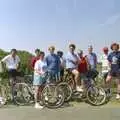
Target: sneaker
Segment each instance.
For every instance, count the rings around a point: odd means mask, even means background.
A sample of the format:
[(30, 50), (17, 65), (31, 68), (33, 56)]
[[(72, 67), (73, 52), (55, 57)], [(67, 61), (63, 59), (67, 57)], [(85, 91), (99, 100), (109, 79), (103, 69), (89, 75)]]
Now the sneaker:
[(99, 90), (99, 94), (103, 96), (104, 94), (105, 93), (101, 90)]
[(111, 97), (111, 90), (110, 89), (106, 89), (106, 92), (105, 90), (107, 97)]
[(43, 109), (44, 107), (40, 105), (38, 104), (40, 103), (36, 103), (35, 106), (36, 109)]
[(76, 89), (78, 92), (83, 92), (83, 89), (79, 86), (77, 86)]
[(45, 96), (45, 101), (48, 101), (49, 100), (47, 96)]
[(116, 97), (116, 99), (120, 99), (120, 94), (117, 94)]

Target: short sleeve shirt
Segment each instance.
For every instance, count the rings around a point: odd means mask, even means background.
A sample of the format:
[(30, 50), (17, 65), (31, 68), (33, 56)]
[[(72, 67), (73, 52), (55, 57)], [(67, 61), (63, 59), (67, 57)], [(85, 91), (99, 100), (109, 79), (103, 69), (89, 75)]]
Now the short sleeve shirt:
[(69, 52), (68, 53), (66, 56), (66, 68), (69, 69), (69, 68), (72, 69), (77, 69), (78, 67), (79, 66), (73, 63), (74, 62), (78, 61), (78, 58), (76, 54), (73, 54)]
[(92, 69), (96, 69), (97, 65), (97, 57), (95, 53), (90, 53), (92, 54), (88, 54), (87, 57), (89, 63)]
[(39, 75), (36, 71), (36, 70), (40, 71), (41, 74), (44, 74), (47, 70), (47, 64), (45, 60), (41, 61), (42, 60), (37, 60), (39, 61), (36, 61), (34, 68), (34, 73), (35, 75)]
[(19, 56), (16, 55), (14, 59), (12, 56), (13, 55), (9, 55), (7, 56), (2, 59), (3, 60), (1, 61), (5, 63), (7, 68), (10, 69), (17, 69), (17, 65), (20, 63), (20, 59)]
[(118, 72), (116, 71), (120, 70), (120, 51), (116, 51), (118, 52), (111, 52), (108, 57), (108, 60), (111, 64), (111, 70), (115, 72)]
[(47, 56), (46, 59), (47, 64), (48, 68), (48, 70), (54, 74), (58, 74), (60, 71), (60, 63), (61, 65), (60, 58), (55, 54), (51, 54)]
[(108, 55), (103, 54), (102, 56), (101, 54), (100, 61), (102, 64), (102, 71), (104, 72), (108, 72), (109, 70), (109, 63), (107, 57), (108, 59)]

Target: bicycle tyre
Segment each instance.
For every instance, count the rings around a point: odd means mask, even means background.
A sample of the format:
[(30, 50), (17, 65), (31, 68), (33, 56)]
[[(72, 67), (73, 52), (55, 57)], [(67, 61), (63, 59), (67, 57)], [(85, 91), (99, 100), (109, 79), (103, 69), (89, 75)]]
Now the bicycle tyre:
[(65, 102), (67, 102), (71, 99), (72, 95), (73, 91), (72, 93), (72, 88), (71, 87), (68, 83), (64, 82), (62, 82), (58, 84), (57, 87), (60, 87), (62, 90), (63, 88), (63, 90), (65, 97)]
[[(48, 108), (53, 109), (54, 109), (58, 108), (62, 106), (64, 102), (64, 98), (65, 99), (63, 90), (57, 87), (55, 86), (57, 85), (51, 84), (47, 85), (46, 85), (43, 90), (41, 96), (43, 104)], [(55, 99), (55, 100), (53, 103), (52, 100), (53, 100)]]
[(6, 104), (7, 100), (5, 94), (5, 90), (4, 86), (0, 85), (0, 107), (4, 106)]
[(31, 103), (32, 100), (33, 102), (33, 97), (31, 92), (32, 92), (30, 87), (28, 87), (30, 86), (25, 83), (16, 83), (14, 87), (15, 89), (15, 93), (13, 97), (14, 97), (14, 100), (15, 104), (22, 106), (27, 105)]
[[(88, 88), (86, 94), (87, 100), (89, 103), (95, 106), (99, 106), (105, 103), (106, 101), (106, 94), (105, 90), (101, 87), (95, 86), (91, 86), (89, 87)], [(97, 100), (97, 97), (100, 97), (100, 94), (102, 98), (100, 99), (102, 100)]]

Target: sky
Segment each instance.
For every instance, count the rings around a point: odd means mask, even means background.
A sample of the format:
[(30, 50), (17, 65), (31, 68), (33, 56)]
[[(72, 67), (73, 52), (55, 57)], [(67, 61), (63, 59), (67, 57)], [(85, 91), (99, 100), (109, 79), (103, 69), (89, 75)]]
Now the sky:
[(12, 48), (23, 50), (27, 50), (33, 53), (35, 48), (39, 48), (47, 53), (48, 46), (52, 45), (56, 46), (56, 50), (63, 50), (67, 53), (68, 45), (69, 43), (73, 43), (77, 45), (77, 49), (82, 49), (86, 52), (89, 45), (93, 45), (95, 53), (101, 54), (101, 50), (104, 46), (108, 46), (114, 42), (120, 42), (120, 0), (0, 0), (0, 48), (8, 51)]

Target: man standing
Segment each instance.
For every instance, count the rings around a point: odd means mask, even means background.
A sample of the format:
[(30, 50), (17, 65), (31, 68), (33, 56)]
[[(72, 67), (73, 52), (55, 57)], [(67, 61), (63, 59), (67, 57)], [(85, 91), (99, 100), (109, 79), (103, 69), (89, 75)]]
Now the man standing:
[(92, 70), (96, 70), (97, 66), (97, 57), (95, 53), (93, 51), (93, 47), (90, 45), (88, 48), (88, 53), (87, 58), (89, 65), (90, 69)]
[[(3, 58), (1, 61), (3, 65), (3, 68), (5, 64), (5, 66), (8, 71), (9, 79), (10, 81), (9, 82), (11, 86), (11, 90), (13, 96), (14, 93), (13, 92), (13, 87), (12, 87), (16, 79), (16, 76), (20, 76), (19, 68), (20, 66), (20, 59), (18, 55), (17, 54), (17, 50), (16, 49), (12, 49), (10, 54)], [(14, 103), (14, 98), (12, 98), (13, 100)]]
[(98, 74), (97, 67), (97, 57), (95, 53), (93, 51), (93, 47), (90, 45), (88, 48), (88, 55), (86, 56), (89, 67), (89, 69), (88, 76), (93, 79), (95, 79), (99, 73)]
[(46, 59), (48, 70), (51, 74), (51, 76), (56, 78), (56, 80), (60, 80), (60, 62), (61, 64), (60, 59), (55, 53), (54, 54), (55, 48), (54, 46), (51, 46), (47, 49), (49, 50), (49, 54), (46, 58)]
[(102, 63), (102, 74), (104, 78), (104, 81), (106, 79), (108, 72), (110, 68), (109, 67), (109, 63), (107, 57), (108, 59), (108, 51), (109, 53), (108, 47), (104, 47), (103, 49), (103, 53), (100, 58), (100, 62)]
[(110, 91), (109, 87), (110, 89), (110, 82), (114, 76), (116, 78), (117, 86), (117, 92), (116, 99), (120, 99), (120, 57), (119, 44), (115, 43), (111, 45), (111, 48), (112, 52), (108, 55), (108, 59), (110, 67), (110, 72), (109, 72), (106, 80), (106, 84), (108, 88), (107, 92), (108, 90), (108, 94)]

